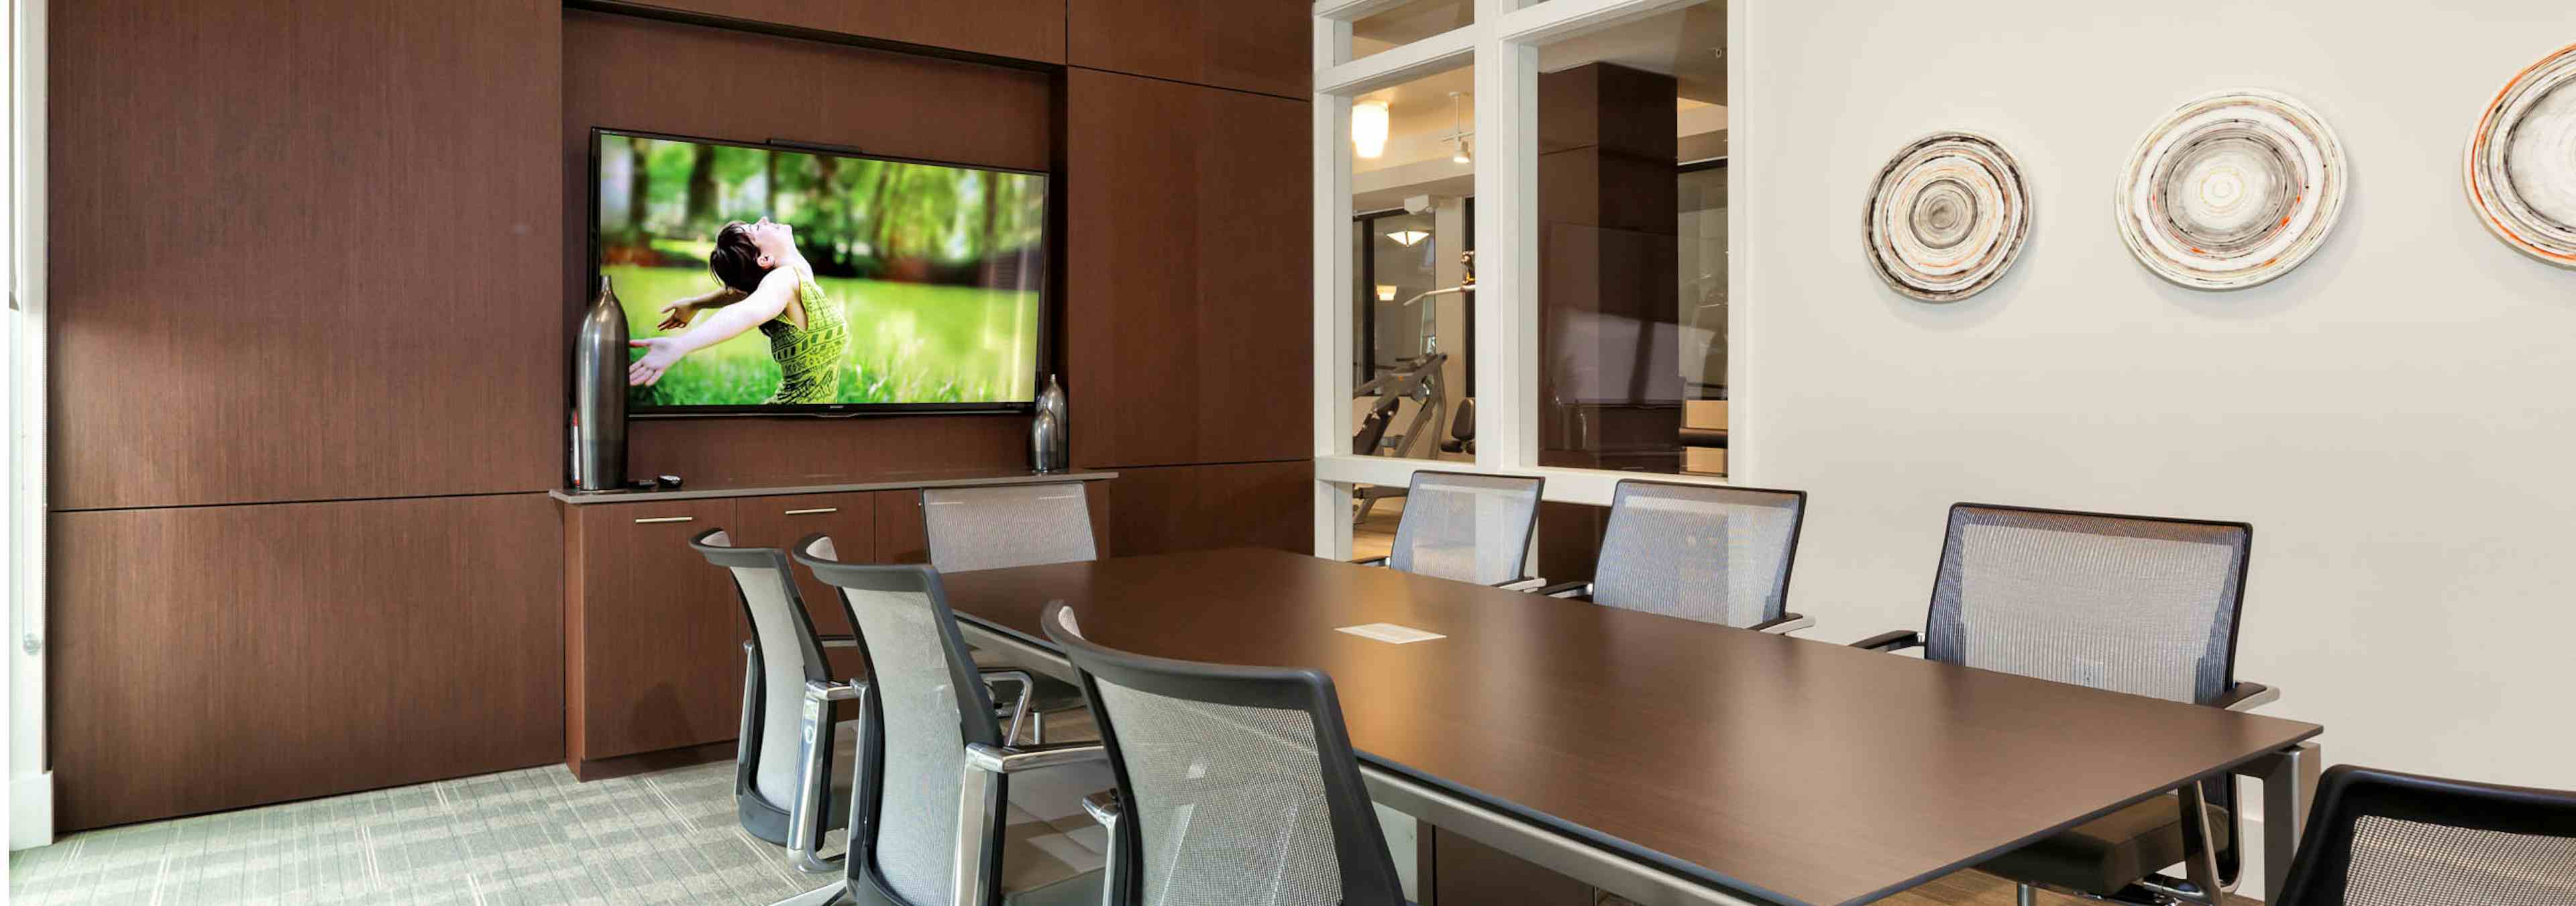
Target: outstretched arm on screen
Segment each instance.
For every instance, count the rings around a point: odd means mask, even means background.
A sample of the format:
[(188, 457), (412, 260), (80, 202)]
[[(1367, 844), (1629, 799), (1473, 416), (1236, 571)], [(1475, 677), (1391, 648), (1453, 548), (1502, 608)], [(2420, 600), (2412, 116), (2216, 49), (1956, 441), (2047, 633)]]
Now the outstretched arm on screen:
[(734, 337), (780, 315), (795, 292), (797, 278), (790, 268), (781, 267), (769, 271), (755, 291), (741, 301), (724, 306), (686, 331), (678, 335), (631, 340), (629, 346), (646, 349), (647, 353), (629, 366), (629, 386), (644, 386), (657, 382), (669, 368), (689, 353)]

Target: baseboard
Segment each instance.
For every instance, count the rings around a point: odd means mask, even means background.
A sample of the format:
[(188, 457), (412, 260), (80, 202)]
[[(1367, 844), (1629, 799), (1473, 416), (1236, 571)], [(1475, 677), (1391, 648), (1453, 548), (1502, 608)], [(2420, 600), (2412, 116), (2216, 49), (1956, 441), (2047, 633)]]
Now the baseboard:
[(50, 771), (12, 779), (8, 791), (8, 818), (9, 848), (12, 852), (51, 844), (54, 838), (53, 803), (53, 780)]

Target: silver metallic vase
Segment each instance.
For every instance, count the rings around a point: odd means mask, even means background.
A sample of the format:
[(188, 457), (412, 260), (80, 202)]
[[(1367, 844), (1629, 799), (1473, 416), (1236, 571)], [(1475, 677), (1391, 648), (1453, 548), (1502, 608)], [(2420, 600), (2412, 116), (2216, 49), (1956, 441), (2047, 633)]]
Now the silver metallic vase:
[(1054, 375), (1050, 374), (1047, 385), (1036, 400), (1032, 428), (1032, 456), (1034, 471), (1045, 473), (1064, 471), (1070, 466), (1067, 404), (1065, 392)]
[(614, 490), (624, 485), (626, 465), (626, 394), (625, 369), (617, 367), (628, 363), (629, 325), (608, 277), (599, 278), (596, 295), (579, 326), (575, 350), (574, 421), (572, 427), (573, 478), (577, 489), (588, 491)]

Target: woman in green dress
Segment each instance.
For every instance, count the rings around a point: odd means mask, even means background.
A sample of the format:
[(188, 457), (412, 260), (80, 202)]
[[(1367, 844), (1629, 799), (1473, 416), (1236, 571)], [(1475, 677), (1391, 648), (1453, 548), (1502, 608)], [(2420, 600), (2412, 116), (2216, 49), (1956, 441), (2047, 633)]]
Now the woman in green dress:
[[(710, 292), (662, 307), (661, 331), (689, 328), (681, 333), (629, 341), (647, 352), (629, 365), (630, 386), (652, 385), (688, 353), (728, 340), (755, 326), (770, 339), (770, 353), (781, 369), (781, 386), (764, 404), (817, 404), (841, 402), (840, 385), (847, 335), (843, 309), (829, 299), (814, 279), (810, 265), (795, 247), (792, 228), (763, 218), (756, 223), (730, 222), (719, 231), (708, 264), (722, 286)], [(691, 328), (699, 313), (714, 312)]]

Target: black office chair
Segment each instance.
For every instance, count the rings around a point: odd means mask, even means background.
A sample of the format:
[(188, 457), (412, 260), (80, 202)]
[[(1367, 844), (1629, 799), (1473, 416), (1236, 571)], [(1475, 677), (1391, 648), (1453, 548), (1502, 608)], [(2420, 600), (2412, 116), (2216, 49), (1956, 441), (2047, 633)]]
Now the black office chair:
[[(2252, 527), (2234, 523), (1961, 504), (1952, 507), (1925, 633), (1898, 630), (1853, 644), (1886, 652), (1921, 646), (1926, 659), (2239, 711), (2275, 700), (2275, 689), (2234, 680), (2236, 637)], [(2221, 776), (2139, 803), (1994, 859), (1980, 868), (2019, 883), (2025, 903), (2040, 886), (2135, 903), (2216, 902), (2217, 892), (2234, 888), (2240, 869), (2233, 782)], [(2215, 855), (2207, 877), (2177, 881), (2159, 872), (2198, 853)], [(2207, 815), (2211, 845), (2186, 845), (2186, 820), (2194, 806)]]
[(987, 690), (959, 635), (937, 571), (924, 565), (853, 565), (833, 559), (827, 540), (818, 534), (800, 543), (794, 558), (841, 592), (867, 658), (870, 673), (860, 690), (866, 726), (850, 816), (850, 852), (842, 881), (781, 902), (780, 906), (852, 902), (874, 906), (1042, 906), (1099, 904), (1105, 854), (1059, 828), (1082, 815), (1085, 795), (1115, 785), (1101, 745), (1018, 748), (1009, 746)]
[(1450, 428), (1451, 438), (1440, 443), (1439, 447), (1443, 452), (1470, 454), (1475, 454), (1475, 398), (1469, 397), (1460, 400)]
[(2284, 889), (2272, 902), (2281, 906), (2568, 906), (2576, 903), (2576, 792), (2507, 787), (2338, 765), (2324, 772), (2307, 828)]
[[(1083, 482), (1053, 482), (1038, 484), (923, 489), (921, 501), (930, 559), (933, 567), (945, 573), (1096, 560), (1098, 556)], [(1027, 740), (1033, 744), (1045, 744), (1048, 716), (1080, 710), (1084, 704), (1078, 689), (1053, 677), (1034, 675), (1034, 693), (1027, 702)], [(977, 664), (989, 667), (1009, 666), (995, 655), (977, 649)]]
[(1593, 579), (1566, 582), (1540, 589), (1538, 593), (1593, 601), (1604, 605), (1774, 633), (1786, 633), (1814, 625), (1812, 619), (1785, 611), (1785, 598), (1803, 518), (1806, 492), (1626, 479), (1617, 483)]
[(1405, 495), (1407, 502), (1389, 555), (1355, 560), (1357, 564), (1386, 566), (1403, 571), (1500, 587), (1534, 589), (1544, 583), (1524, 574), (1526, 555), (1535, 526), (1544, 478), (1426, 470), (1414, 471)]
[[(790, 573), (786, 552), (773, 548), (734, 547), (727, 531), (713, 528), (690, 539), (690, 546), (710, 562), (731, 571), (754, 636), (744, 644), (747, 657), (735, 787), (740, 825), (755, 838), (789, 847), (800, 870), (826, 872), (840, 864), (840, 857), (824, 858), (817, 853), (823, 834), (843, 827), (849, 792), (848, 775), (834, 771), (835, 765), (847, 765), (854, 750), (856, 725), (840, 727), (830, 707), (819, 708), (810, 721), (803, 710), (808, 688), (842, 689), (832, 697), (850, 698), (849, 685), (833, 683), (823, 648), (856, 646), (855, 637), (818, 635)], [(806, 787), (806, 778), (829, 778)]]
[(1083, 639), (1071, 608), (1050, 603), (1041, 624), (1081, 674), (1118, 782), (1113, 794), (1095, 795), (1086, 804), (1112, 835), (1106, 887), (1113, 903), (1267, 906), (1398, 906), (1407, 902), (1362, 779), (1330, 677), (1314, 669), (1229, 666), (1148, 657), (1111, 649)]

